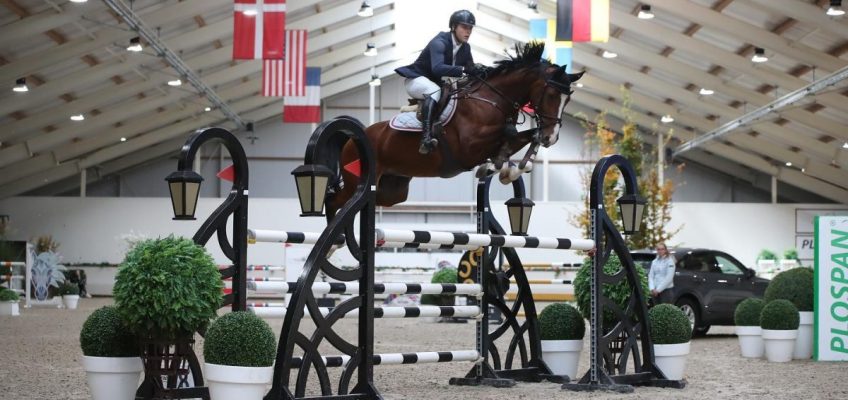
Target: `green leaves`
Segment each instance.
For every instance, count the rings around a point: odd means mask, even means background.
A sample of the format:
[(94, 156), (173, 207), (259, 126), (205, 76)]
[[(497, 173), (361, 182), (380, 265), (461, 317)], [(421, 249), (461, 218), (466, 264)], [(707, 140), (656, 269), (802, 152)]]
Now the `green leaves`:
[(650, 333), (654, 344), (676, 344), (689, 342), (692, 335), (691, 325), (689, 320), (683, 312), (677, 307), (671, 304), (660, 304), (653, 307), (649, 310), (648, 315), (650, 322)]
[(553, 303), (544, 308), (539, 316), (540, 332), (541, 340), (577, 340), (582, 339), (585, 333), (585, 325), (584, 320), (577, 309), (566, 303)]
[(239, 311), (226, 314), (212, 323), (206, 333), (203, 349), (205, 362), (212, 364), (251, 367), (266, 367), (272, 365), (276, 354), (276, 339), (271, 329), (264, 320), (250, 312)]
[(20, 299), (20, 295), (16, 292), (15, 291), (0, 287), (0, 301), (19, 301)]
[(759, 326), (760, 323), (761, 313), (766, 301), (756, 298), (748, 298), (739, 303), (736, 308), (734, 314), (734, 321), (736, 326)]
[(769, 301), (762, 309), (760, 325), (762, 329), (775, 330), (793, 330), (798, 329), (800, 320), (798, 310), (789, 300), (782, 299)]
[(799, 311), (813, 311), (814, 301), (814, 274), (812, 269), (804, 267), (798, 267), (781, 272), (771, 280), (764, 294), (764, 300), (768, 303), (774, 300), (781, 299), (790, 300)]
[[(585, 319), (589, 320), (591, 310), (590, 287), (592, 263), (590, 259), (585, 259), (582, 266), (578, 271), (573, 283), (578, 308)], [(629, 303), (632, 293), (631, 287), (626, 278), (613, 285), (607, 284), (602, 286), (602, 291), (605, 296), (620, 307), (624, 311)], [(621, 261), (615, 253), (611, 253), (603, 269), (604, 273), (608, 275), (613, 275), (623, 268)], [(643, 299), (647, 299), (648, 289), (647, 280), (647, 276), (643, 268), (635, 268), (640, 283)], [(603, 324), (605, 330), (611, 329), (616, 319), (615, 315), (608, 307), (604, 307)]]
[(135, 337), (126, 331), (120, 316), (115, 307), (107, 306), (94, 311), (84, 323), (80, 333), (80, 343), (84, 355), (96, 357), (130, 357), (139, 355)]
[[(421, 305), (430, 305), (449, 306), (454, 304), (455, 296), (449, 295), (438, 295), (426, 294), (421, 296)], [(457, 269), (448, 267), (443, 269), (436, 271), (431, 279), (431, 283), (458, 283), (457, 273)]]
[(132, 331), (140, 335), (172, 338), (205, 328), (221, 304), (223, 285), (216, 265), (205, 249), (187, 238), (170, 237), (138, 242), (130, 251), (119, 268), (113, 292), (118, 311)]

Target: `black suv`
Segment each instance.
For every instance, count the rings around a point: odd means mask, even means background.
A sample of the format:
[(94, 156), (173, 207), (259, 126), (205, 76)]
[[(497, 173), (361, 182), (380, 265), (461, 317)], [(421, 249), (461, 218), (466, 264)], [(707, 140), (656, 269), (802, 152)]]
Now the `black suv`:
[[(721, 251), (697, 248), (674, 248), (669, 250), (676, 260), (676, 268), (672, 291), (674, 303), (686, 313), (693, 325), (695, 334), (705, 334), (712, 325), (734, 325), (734, 313), (736, 305), (746, 298), (754, 297), (762, 298), (770, 280), (756, 277), (754, 271), (747, 268), (735, 258)], [(656, 253), (652, 250), (637, 250), (631, 252), (634, 262), (648, 271)]]

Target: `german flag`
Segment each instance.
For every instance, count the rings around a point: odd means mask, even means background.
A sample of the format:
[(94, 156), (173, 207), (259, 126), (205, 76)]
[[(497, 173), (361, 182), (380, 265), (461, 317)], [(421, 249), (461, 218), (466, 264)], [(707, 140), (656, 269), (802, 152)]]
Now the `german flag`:
[(556, 41), (587, 42), (607, 42), (609, 38), (609, 17), (610, 13), (609, 0), (557, 0)]

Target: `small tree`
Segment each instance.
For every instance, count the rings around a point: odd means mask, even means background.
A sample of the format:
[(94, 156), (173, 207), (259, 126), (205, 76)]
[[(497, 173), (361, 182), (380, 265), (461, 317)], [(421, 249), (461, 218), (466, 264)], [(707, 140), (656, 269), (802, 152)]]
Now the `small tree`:
[[(586, 130), (586, 149), (599, 149), (598, 157), (619, 153), (631, 163), (637, 176), (640, 193), (647, 201), (641, 227), (640, 234), (627, 237), (628, 245), (632, 248), (646, 248), (670, 241), (683, 227), (670, 228), (672, 201), (675, 185), (671, 179), (660, 180), (657, 170), (660, 151), (664, 151), (665, 145), (673, 134), (671, 130), (663, 134), (664, 142), (662, 146), (657, 146), (652, 158), (644, 158), (644, 141), (632, 116), (630, 96), (628, 90), (622, 88), (624, 99), (621, 112), (624, 120), (620, 136), (610, 129), (604, 112), (598, 115), (593, 123), (583, 116), (582, 124)], [(624, 183), (620, 181), (620, 172), (614, 168), (609, 170), (605, 178), (604, 203), (606, 212), (619, 231), (623, 230), (616, 201), (624, 192)], [(587, 238), (590, 234), (589, 207), (589, 193), (583, 196), (584, 210), (572, 216), (571, 222), (582, 229)], [(580, 173), (585, 188), (591, 185), (591, 169), (587, 169)], [(659, 128), (654, 126), (655, 132)]]

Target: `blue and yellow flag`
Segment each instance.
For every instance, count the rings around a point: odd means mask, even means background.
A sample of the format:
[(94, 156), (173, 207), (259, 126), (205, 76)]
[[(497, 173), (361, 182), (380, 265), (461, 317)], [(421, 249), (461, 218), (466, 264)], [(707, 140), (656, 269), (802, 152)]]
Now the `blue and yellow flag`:
[(555, 39), (556, 33), (556, 20), (552, 19), (532, 19), (530, 22), (530, 38), (543, 41), (545, 44), (545, 50), (543, 57), (550, 59), (550, 61), (560, 66), (566, 65), (567, 72), (572, 73), (572, 41), (558, 41)]

